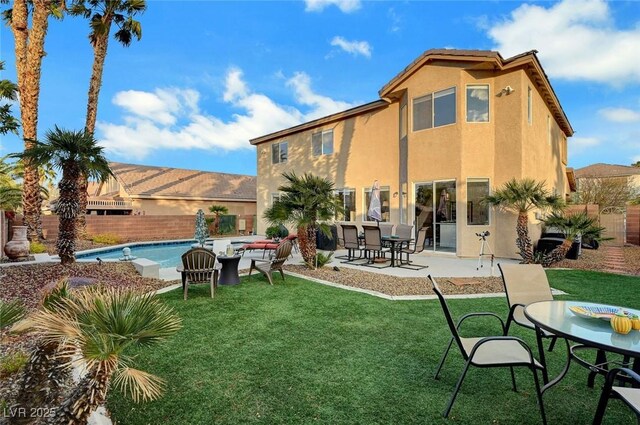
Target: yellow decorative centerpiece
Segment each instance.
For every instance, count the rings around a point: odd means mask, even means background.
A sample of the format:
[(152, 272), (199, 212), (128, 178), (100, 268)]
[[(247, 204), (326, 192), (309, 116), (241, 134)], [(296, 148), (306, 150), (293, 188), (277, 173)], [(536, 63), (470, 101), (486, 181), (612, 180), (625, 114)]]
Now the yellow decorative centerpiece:
[(623, 334), (627, 334), (631, 331), (632, 327), (632, 320), (628, 317), (621, 311), (617, 312), (611, 319), (610, 323), (612, 328), (616, 333)]
[(640, 318), (639, 316), (634, 314), (631, 318), (632, 329), (636, 330), (640, 330)]

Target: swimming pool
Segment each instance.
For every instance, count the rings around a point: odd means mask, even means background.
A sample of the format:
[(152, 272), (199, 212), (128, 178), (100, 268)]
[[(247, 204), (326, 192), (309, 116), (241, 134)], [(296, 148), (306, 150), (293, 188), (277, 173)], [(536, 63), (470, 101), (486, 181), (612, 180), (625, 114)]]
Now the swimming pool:
[[(131, 255), (138, 258), (145, 258), (159, 263), (161, 268), (174, 268), (181, 263), (181, 256), (190, 249), (197, 242), (193, 241), (171, 242), (163, 242), (148, 244), (135, 244), (127, 245), (131, 250)], [(122, 246), (118, 248), (107, 248), (89, 253), (82, 253), (75, 255), (78, 260), (94, 260), (99, 257), (102, 260), (112, 260), (122, 258)], [(237, 248), (246, 242), (243, 241), (231, 241), (232, 245)]]

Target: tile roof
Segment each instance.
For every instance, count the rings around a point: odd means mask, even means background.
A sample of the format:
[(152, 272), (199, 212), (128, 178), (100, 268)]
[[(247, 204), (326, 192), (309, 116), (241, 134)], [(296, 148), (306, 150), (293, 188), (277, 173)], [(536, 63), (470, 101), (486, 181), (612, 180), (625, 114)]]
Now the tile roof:
[(163, 167), (129, 164), (110, 162), (110, 167), (119, 182), (125, 189), (129, 196), (147, 198), (183, 198), (206, 199), (224, 199), (252, 201), (256, 201), (256, 177), (254, 176)]
[(597, 163), (575, 170), (575, 174), (576, 178), (601, 177), (620, 177), (636, 175), (640, 175), (640, 167), (629, 166), (613, 164)]

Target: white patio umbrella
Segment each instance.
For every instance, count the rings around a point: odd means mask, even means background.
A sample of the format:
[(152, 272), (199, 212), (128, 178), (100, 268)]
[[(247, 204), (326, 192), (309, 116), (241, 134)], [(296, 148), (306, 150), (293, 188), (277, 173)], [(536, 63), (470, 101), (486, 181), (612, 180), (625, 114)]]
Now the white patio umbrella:
[(379, 224), (382, 219), (381, 211), (380, 190), (379, 184), (377, 180), (375, 180), (371, 190), (370, 201), (368, 210), (367, 215), (370, 218), (374, 220)]

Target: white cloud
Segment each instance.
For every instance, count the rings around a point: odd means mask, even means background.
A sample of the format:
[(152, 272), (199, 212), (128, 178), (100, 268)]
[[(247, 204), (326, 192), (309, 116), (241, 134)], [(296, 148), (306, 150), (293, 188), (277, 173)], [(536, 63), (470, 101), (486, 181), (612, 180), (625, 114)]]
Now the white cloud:
[(589, 148), (593, 148), (600, 145), (601, 141), (597, 138), (593, 137), (573, 137), (568, 141), (569, 145), (569, 151), (571, 155), (583, 152), (589, 149)]
[(346, 13), (350, 13), (357, 10), (361, 7), (361, 0), (305, 0), (306, 7), (305, 10), (309, 12), (318, 12), (323, 10), (327, 7), (333, 5), (337, 6), (342, 12)]
[(292, 89), (296, 103), (304, 107), (305, 111), (292, 106), (279, 105), (264, 94), (252, 93), (244, 80), (240, 69), (232, 68), (226, 74), (223, 101), (233, 107), (245, 111), (234, 115), (226, 121), (200, 111), (198, 105), (200, 94), (193, 89), (157, 89), (153, 92), (127, 91), (117, 93), (112, 101), (124, 110), (124, 124), (98, 122), (97, 126), (100, 136), (100, 143), (108, 152), (136, 159), (142, 159), (153, 151), (161, 149), (199, 149), (227, 151), (250, 148), (250, 139), (356, 106), (346, 102), (337, 101), (313, 92), (309, 76), (303, 73), (297, 73), (284, 84)]
[(340, 36), (335, 36), (332, 40), (330, 44), (334, 46), (338, 47), (347, 52), (355, 56), (360, 55), (370, 58), (372, 49), (368, 42), (364, 41), (349, 41), (344, 38)]
[(621, 123), (625, 123), (640, 122), (640, 112), (625, 108), (605, 108), (598, 111), (603, 117), (609, 121)]
[(488, 34), (496, 44), (495, 48), (507, 57), (534, 49), (538, 50), (546, 71), (551, 77), (572, 80), (587, 80), (619, 85), (640, 81), (640, 36), (640, 21), (627, 30), (616, 28), (607, 3), (603, 0), (564, 0), (547, 7), (536, 5), (524, 4), (513, 10), (508, 18), (489, 29)]

